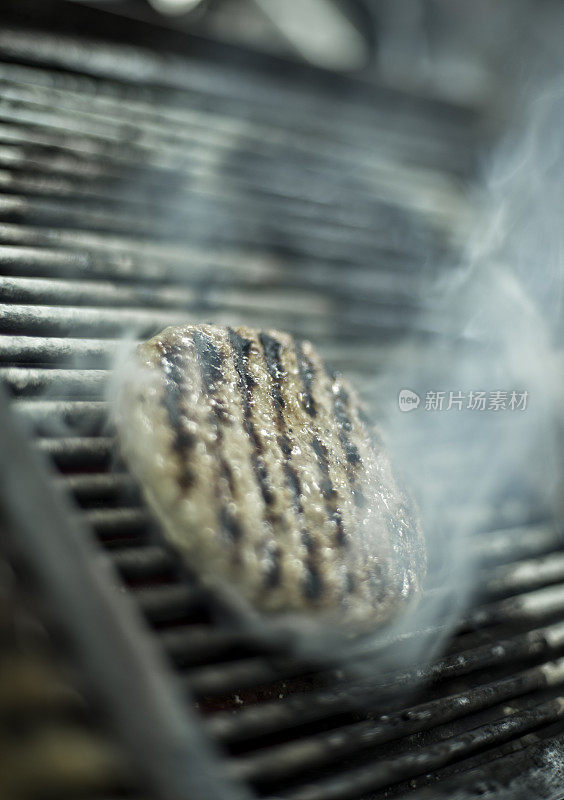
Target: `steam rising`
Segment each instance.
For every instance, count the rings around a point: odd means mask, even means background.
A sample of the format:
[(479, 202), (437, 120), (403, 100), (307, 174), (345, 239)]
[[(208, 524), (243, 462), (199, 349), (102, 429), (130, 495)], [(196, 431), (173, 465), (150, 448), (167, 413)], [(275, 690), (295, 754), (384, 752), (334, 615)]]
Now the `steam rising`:
[[(487, 178), (477, 200), (480, 213), (460, 265), (439, 281), (428, 295), (423, 323), (433, 324), (438, 332), (434, 344), (415, 350), (416, 356), (408, 366), (394, 364), (379, 380), (378, 391), (386, 400), (388, 443), (419, 502), (430, 555), (429, 593), (414, 614), (399, 621), (390, 634), (394, 637), (410, 629), (429, 629), (430, 634), (412, 639), (410, 647), (402, 649), (400, 662), (392, 652), (388, 666), (401, 667), (424, 662), (437, 654), (451, 629), (460, 622), (469, 599), (481, 600), (481, 571), (474, 556), (477, 533), (548, 518), (556, 511), (561, 469), (558, 456), (559, 406), (563, 387), (561, 360), (564, 230), (560, 221), (564, 191), (564, 150), (560, 128), (564, 113), (564, 89), (559, 84), (523, 106), (523, 113), (486, 167)], [(470, 392), (507, 392), (505, 410), (468, 409)], [(418, 409), (405, 414), (397, 410), (397, 392), (405, 386), (421, 395)], [(425, 410), (427, 392), (445, 392), (444, 410)], [(526, 410), (508, 408), (511, 391), (526, 396)], [(464, 395), (463, 409), (447, 409), (450, 392)]]

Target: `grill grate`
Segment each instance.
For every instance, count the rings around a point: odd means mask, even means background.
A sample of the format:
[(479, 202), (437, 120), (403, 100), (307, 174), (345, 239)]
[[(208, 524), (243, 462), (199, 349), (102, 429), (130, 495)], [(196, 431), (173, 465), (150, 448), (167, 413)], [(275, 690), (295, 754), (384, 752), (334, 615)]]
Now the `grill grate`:
[[(564, 681), (564, 570), (560, 533), (541, 519), (523, 520), (502, 509), (482, 517), (482, 531), (469, 541), (469, 557), (483, 568), (487, 602), (471, 610), (444, 656), (430, 666), (360, 684), (347, 670), (295, 661), (277, 641), (262, 642), (225, 624), (226, 609), (196, 588), (162, 540), (130, 477), (116, 459), (109, 412), (112, 367), (118, 362), (123, 342), (145, 337), (174, 322), (206, 320), (280, 327), (310, 339), (370, 397), (371, 375), (394, 353), (417, 359), (417, 347), (405, 348), (404, 333), (418, 323), (419, 287), (454, 257), (472, 215), (459, 186), (471, 170), (485, 127), (478, 113), (392, 90), (339, 81), (329, 88), (315, 71), (277, 73), (234, 59), (229, 70), (219, 57), (189, 58), (141, 46), (145, 28), (112, 20), (112, 43), (70, 35), (82, 26), (94, 35), (100, 15), (54, 2), (22, 21), (15, 10), (0, 34), (0, 375), (12, 393), (14, 406), (29, 423), (35, 445), (55, 464), (54, 478), (67, 488), (190, 696), (195, 697), (210, 738), (222, 746), (230, 775), (251, 785), (258, 796), (303, 800), (409, 796), (421, 786), (454, 776), (472, 797), (475, 770), (522, 751), (522, 772), (564, 731), (561, 694)], [(65, 11), (66, 41), (48, 29), (59, 11)], [(411, 688), (419, 677), (427, 678), (416, 696)], [(492, 779), (492, 793), (502, 793), (501, 781)], [(419, 330), (420, 341), (436, 331)]]

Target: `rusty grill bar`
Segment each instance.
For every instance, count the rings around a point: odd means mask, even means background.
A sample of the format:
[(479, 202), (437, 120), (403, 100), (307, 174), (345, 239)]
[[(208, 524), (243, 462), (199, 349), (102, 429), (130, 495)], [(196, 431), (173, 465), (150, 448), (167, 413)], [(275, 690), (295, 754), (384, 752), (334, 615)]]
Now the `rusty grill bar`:
[[(368, 397), (373, 371), (402, 344), (402, 333), (416, 325), (423, 259), (443, 265), (454, 259), (472, 213), (458, 188), (460, 176), (471, 174), (477, 146), (483, 141), (482, 121), (473, 111), (388, 89), (368, 89), (346, 82), (331, 90), (313, 70), (281, 76), (250, 62), (225, 68), (229, 55), (190, 58), (145, 46), (146, 28), (113, 20), (113, 42), (96, 39), (104, 15), (61, 3), (45, 3), (52, 12), (10, 7), (0, 44), (0, 374), (37, 447), (55, 467), (52, 478), (68, 490), (189, 695), (196, 698), (209, 738), (223, 748), (228, 772), (260, 796), (312, 800), (425, 796), (425, 785), (451, 787), (473, 796), (478, 768), (486, 771), (492, 796), (503, 796), (502, 766), (520, 753), (523, 773), (564, 733), (564, 559), (561, 535), (547, 521), (484, 511), (482, 530), (468, 541), (469, 559), (482, 570), (485, 598), (469, 612), (444, 655), (429, 667), (360, 682), (348, 670), (288, 658), (283, 642), (263, 641), (221, 622), (221, 609), (190, 580), (162, 539), (131, 478), (117, 460), (109, 414), (112, 369), (119, 360), (124, 338), (132, 342), (174, 322), (207, 320), (281, 327), (314, 340), (333, 365), (344, 368)], [(50, 27), (55, 11), (63, 12), (62, 33), (72, 46), (61, 46)], [(358, 659), (377, 659), (377, 645)], [(416, 693), (410, 689), (421, 676), (427, 679)], [(316, 123), (320, 115), (333, 119), (331, 126)], [(421, 330), (421, 339), (441, 332)]]

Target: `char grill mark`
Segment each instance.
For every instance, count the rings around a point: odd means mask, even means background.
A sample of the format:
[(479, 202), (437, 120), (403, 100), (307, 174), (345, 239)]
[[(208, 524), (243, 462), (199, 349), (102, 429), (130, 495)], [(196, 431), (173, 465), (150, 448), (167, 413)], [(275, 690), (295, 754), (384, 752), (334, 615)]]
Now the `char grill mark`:
[(320, 486), (322, 494), (326, 502), (327, 510), (330, 517), (335, 523), (337, 528), (336, 541), (338, 545), (343, 546), (347, 545), (347, 537), (344, 528), (342, 516), (337, 507), (337, 493), (332, 483), (329, 471), (329, 454), (326, 447), (317, 436), (314, 436), (311, 443), (322, 475), (322, 478)]
[(301, 342), (296, 341), (295, 346), (295, 350), (299, 372), (304, 388), (304, 407), (307, 413), (314, 418), (317, 414), (317, 408), (312, 393), (312, 388), (315, 371), (312, 363), (305, 353)]
[(334, 379), (337, 383), (338, 388), (334, 395), (334, 403), (333, 407), (339, 430), (339, 438), (341, 442), (346, 456), (347, 464), (351, 466), (355, 466), (361, 464), (361, 458), (357, 447), (351, 440), (349, 435), (353, 427), (348, 413), (349, 395), (341, 384), (337, 382), (338, 378), (334, 375)]
[[(243, 417), (245, 429), (251, 442), (251, 462), (265, 505), (265, 518), (275, 528), (279, 520), (279, 516), (272, 508), (274, 501), (274, 496), (263, 452), (264, 448), (256, 430), (252, 417), (253, 390), (255, 386), (255, 379), (250, 373), (248, 367), (253, 341), (242, 336), (229, 327), (229, 339), (234, 356), (235, 370), (237, 374), (243, 410)], [(280, 585), (282, 578), (282, 550), (279, 545), (264, 541), (262, 553), (268, 561), (264, 576), (264, 589), (273, 589)]]
[[(253, 342), (241, 336), (233, 329), (229, 328), (229, 339), (234, 355), (235, 365), (243, 407), (243, 413), (245, 429), (251, 441), (251, 461), (264, 500), (267, 507), (273, 504), (274, 498), (263, 456), (263, 447), (257, 433), (252, 419), (251, 410), (255, 381), (248, 369), (249, 356)], [(272, 512), (267, 512), (267, 516), (272, 516)]]
[(161, 366), (166, 377), (163, 404), (166, 410), (171, 427), (174, 433), (173, 448), (179, 459), (181, 467), (181, 471), (178, 482), (181, 488), (186, 491), (194, 485), (195, 477), (186, 460), (187, 453), (195, 444), (195, 437), (186, 430), (182, 422), (183, 415), (182, 406), (184, 387), (184, 376), (185, 360), (181, 347), (175, 346), (168, 348), (161, 344), (159, 349), (161, 353)]
[(304, 593), (306, 597), (311, 600), (316, 600), (320, 598), (323, 592), (324, 586), (320, 571), (316, 564), (309, 563), (304, 582)]
[[(327, 448), (316, 435), (311, 443), (322, 475), (320, 485), (321, 491), (326, 503), (327, 510), (330, 517), (335, 523), (337, 527), (336, 542), (339, 546), (345, 546), (347, 542), (347, 536), (344, 529), (342, 516), (336, 505), (337, 494), (334, 488), (330, 477), (328, 455)], [(305, 353), (301, 342), (295, 342), (295, 350), (299, 373), (304, 387), (304, 408), (311, 417), (317, 416), (317, 409), (312, 395), (313, 383), (316, 374), (314, 366), (311, 360)]]
[[(367, 505), (363, 490), (359, 484), (362, 480), (362, 475), (358, 471), (363, 464), (358, 448), (353, 442), (350, 435), (354, 430), (353, 420), (349, 411), (350, 405), (350, 396), (346, 391), (337, 373), (328, 371), (322, 361), (318, 362), (313, 368), (319, 385), (332, 401), (331, 407), (337, 426), (338, 441), (343, 451), (343, 466), (350, 488), (352, 500), (357, 508), (362, 509)], [(328, 513), (337, 526), (336, 543), (342, 547), (347, 547), (350, 543), (350, 534), (346, 531), (342, 515), (337, 506), (338, 495), (331, 481), (329, 468), (330, 460), (327, 448), (319, 438), (315, 437), (312, 446), (323, 477), (320, 486), (325, 500)], [(345, 569), (342, 577), (343, 585), (343, 599), (357, 590), (357, 581), (351, 569)], [(337, 393), (332, 390), (337, 387)]]
[(281, 562), (282, 552), (280, 546), (271, 544), (273, 545), (266, 545), (265, 552), (268, 558), (269, 562), (265, 572), (264, 583), (265, 588), (269, 589), (273, 589), (280, 585), (282, 574)]
[(194, 330), (192, 336), (193, 341), (198, 355), (202, 379), (208, 393), (214, 393), (217, 386), (223, 378), (223, 374), (222, 369), (223, 359), (222, 355), (212, 342), (210, 337), (198, 330)]
[[(206, 391), (211, 403), (212, 412), (210, 416), (210, 422), (214, 430), (218, 459), (219, 473), (225, 480), (232, 500), (234, 493), (234, 482), (231, 468), (222, 453), (223, 436), (222, 425), (226, 420), (227, 416), (224, 408), (216, 396), (217, 388), (223, 378), (222, 366), (223, 362), (223, 357), (221, 353), (215, 346), (210, 337), (199, 331), (195, 330), (192, 335), (197, 355), (202, 385)], [(217, 491), (218, 515), (222, 528), (234, 542), (239, 541), (242, 537), (242, 531), (240, 523), (228, 504), (222, 500), (219, 486)]]
[(281, 361), (281, 344), (278, 340), (266, 333), (262, 332), (259, 336), (264, 353), (268, 371), (273, 381), (272, 396), (275, 403), (278, 419), (283, 421), (282, 411), (285, 406), (285, 402), (282, 393), (281, 383), (286, 374)]
[(365, 507), (366, 501), (362, 490), (357, 484), (357, 477), (358, 469), (362, 467), (362, 460), (358, 449), (350, 437), (353, 430), (353, 424), (349, 413), (350, 399), (348, 393), (340, 381), (338, 375), (333, 373), (330, 377), (334, 385), (330, 389), (336, 388), (333, 393), (333, 408), (338, 430), (339, 439), (345, 456), (345, 471), (350, 484), (355, 505), (360, 508)]
[[(285, 402), (283, 394), (283, 383), (286, 373), (281, 358), (282, 345), (278, 340), (266, 333), (260, 333), (259, 337), (263, 350), (268, 371), (272, 380), (272, 388), (271, 392), (275, 411), (276, 422), (279, 434), (277, 439), (282, 455), (282, 461), (287, 484), (292, 492), (294, 507), (299, 517), (303, 521), (304, 511), (302, 501), (302, 486), (298, 475), (291, 462), (292, 443), (286, 432), (288, 428), (284, 415)], [(302, 527), (301, 532), (301, 540), (307, 551), (307, 560), (305, 564), (304, 595), (309, 599), (315, 600), (322, 595), (323, 587), (316, 558), (317, 552), (316, 541), (308, 530)]]
[(301, 499), (302, 489), (299, 478), (291, 463), (292, 444), (286, 432), (287, 428), (283, 412), (285, 403), (282, 392), (282, 383), (285, 373), (280, 357), (281, 343), (267, 334), (261, 333), (259, 338), (264, 352), (267, 368), (272, 380), (272, 396), (275, 408), (276, 423), (279, 435), (277, 441), (282, 453), (284, 468), (288, 484), (293, 492), (295, 507), (299, 513), (304, 513)]

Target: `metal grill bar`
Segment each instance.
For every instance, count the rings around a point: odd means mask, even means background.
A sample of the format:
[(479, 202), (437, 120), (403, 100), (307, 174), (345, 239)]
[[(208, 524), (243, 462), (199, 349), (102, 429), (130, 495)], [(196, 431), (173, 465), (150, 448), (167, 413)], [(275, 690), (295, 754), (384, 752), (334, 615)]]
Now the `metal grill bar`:
[(108, 379), (108, 372), (104, 370), (88, 370), (54, 369), (3, 367), (0, 370), (0, 380), (9, 387), (13, 394), (20, 396), (28, 396), (49, 394), (54, 397), (70, 393), (76, 396), (85, 396), (98, 397)]
[(0, 357), (3, 363), (40, 363), (44, 365), (53, 364), (63, 364), (67, 361), (86, 364), (92, 368), (108, 365), (119, 351), (120, 345), (119, 341), (88, 339), (79, 339), (52, 337), (16, 336), (2, 335), (0, 339)]
[[(313, 102), (319, 114), (332, 114), (331, 100), (321, 93), (314, 100), (293, 84), (285, 105), (282, 101), (283, 90), (279, 82), (276, 90), (279, 94), (280, 106), (271, 102), (259, 103), (251, 92), (235, 101), (234, 95), (241, 95), (241, 84), (232, 80), (223, 94), (221, 104), (215, 104), (212, 114), (207, 103), (206, 113), (213, 118), (212, 135), (218, 138), (231, 134), (252, 138), (260, 144), (275, 132), (277, 126), (294, 129), (300, 136), (284, 140), (285, 146), (302, 148), (308, 146), (307, 155), (320, 156), (316, 146), (319, 141), (327, 143), (322, 152), (338, 152), (342, 142), (360, 147), (371, 143), (374, 136), (381, 137), (390, 148), (405, 152), (417, 163), (424, 163), (426, 155), (434, 154), (441, 171), (448, 167), (449, 145), (456, 155), (454, 162), (458, 171), (465, 165), (466, 159), (461, 157), (458, 148), (469, 149), (475, 142), (478, 117), (470, 112), (465, 115), (453, 106), (441, 108), (464, 118), (464, 124), (451, 123), (443, 112), (439, 121), (429, 112), (432, 106), (427, 100), (416, 113), (409, 104), (398, 105), (397, 100), (385, 110), (374, 101), (362, 121), (358, 113), (361, 107), (358, 103), (341, 104), (346, 120), (336, 119), (329, 138), (316, 114), (304, 113), (304, 105), (309, 111)], [(59, 76), (54, 88), (52, 79), (47, 83), (43, 72), (37, 70), (6, 65), (2, 74), (26, 85), (36, 85), (35, 102), (43, 102), (45, 96), (53, 98), (51, 107), (71, 110), (76, 113), (89, 107), (87, 98), (92, 97), (91, 84), (77, 76), (73, 76), (72, 89), (63, 76)], [(192, 92), (185, 81), (179, 93), (168, 91), (167, 126), (162, 130), (167, 139), (171, 137), (171, 131), (187, 136), (197, 134), (202, 123), (201, 100), (206, 98), (199, 88)], [(134, 99), (115, 84), (104, 84), (110, 90), (93, 99), (103, 112), (113, 111), (117, 118), (117, 130), (124, 130), (118, 114), (123, 103), (125, 121), (135, 124), (141, 122), (144, 130), (151, 130), (155, 116), (155, 107), (141, 99), (139, 93)], [(116, 47), (113, 54), (122, 69), (130, 54)], [(416, 129), (407, 124), (409, 116), (418, 123)], [(248, 80), (256, 86), (256, 75), (249, 73)], [(186, 81), (196, 65), (192, 63), (186, 73)], [(238, 117), (248, 123), (242, 131)], [(26, 59), (33, 60), (34, 54), (28, 50)], [(436, 135), (439, 130), (443, 140), (438, 143)], [(0, 45), (5, 48), (7, 44), (5, 35)], [(82, 52), (84, 57), (90, 57), (91, 53)], [(87, 64), (83, 57), (82, 68)]]
[(64, 429), (94, 434), (100, 432), (107, 424), (107, 403), (102, 401), (56, 401), (23, 401), (17, 404), (17, 410), (33, 427), (36, 434), (52, 435), (53, 431)]
[(136, 496), (136, 484), (130, 475), (115, 472), (109, 473), (92, 473), (68, 475), (61, 479), (62, 484), (68, 492), (72, 494), (79, 503), (98, 502), (120, 499), (126, 497)]
[[(85, 203), (75, 199), (64, 199), (59, 197), (52, 201), (37, 199), (32, 196), (0, 195), (0, 221), (11, 223), (31, 222), (39, 227), (59, 226), (67, 230), (107, 231), (118, 236), (127, 237), (133, 236), (162, 238), (166, 237), (178, 243), (195, 241), (205, 245), (208, 241), (227, 248), (239, 240), (252, 249), (270, 247), (293, 257), (338, 262), (350, 260), (367, 262), (378, 250), (375, 240), (363, 241), (356, 233), (345, 240), (334, 230), (319, 231), (316, 238), (305, 238), (298, 226), (278, 230), (274, 219), (267, 230), (258, 224), (226, 218), (223, 229), (209, 228), (209, 212), (200, 219), (195, 218), (191, 208), (184, 211), (182, 197), (178, 202), (178, 217), (158, 221), (159, 217), (137, 213), (128, 215), (114, 209), (103, 210), (99, 207), (92, 209)], [(381, 258), (392, 248), (380, 249)]]
[[(78, 135), (85, 141), (90, 140), (119, 146), (121, 155), (128, 153), (149, 155), (155, 164), (175, 169), (178, 162), (170, 162), (170, 156), (182, 141), (184, 156), (191, 154), (190, 147), (198, 144), (229, 151), (235, 139), (243, 150), (256, 156), (252, 162), (243, 162), (244, 167), (252, 171), (260, 167), (262, 158), (272, 158), (282, 149), (292, 156), (288, 166), (291, 174), (302, 162), (301, 156), (307, 156), (306, 168), (310, 171), (321, 165), (325, 166), (324, 179), (343, 162), (351, 164), (350, 146), (355, 146), (359, 157), (352, 165), (368, 168), (370, 174), (389, 174), (389, 161), (373, 157), (373, 142), (377, 144), (389, 159), (401, 161), (407, 146), (411, 163), (422, 163), (417, 148), (422, 152), (431, 146), (441, 152), (441, 171), (432, 173), (421, 168), (411, 168), (415, 175), (425, 175), (428, 186), (444, 184), (445, 165), (444, 148), (452, 145), (445, 136), (441, 143), (434, 141), (421, 127), (415, 136), (405, 134), (404, 130), (385, 131), (380, 125), (365, 131), (361, 142), (349, 128), (344, 142), (325, 136), (323, 129), (302, 132), (301, 136), (290, 138), (283, 133), (294, 123), (290, 114), (276, 126), (255, 119), (249, 126), (248, 106), (239, 110), (239, 116), (246, 116), (243, 124), (234, 119), (225, 117), (217, 110), (196, 110), (193, 95), (190, 110), (153, 102), (150, 106), (137, 102), (136, 109), (125, 95), (114, 102), (91, 93), (86, 84), (81, 95), (65, 90), (41, 89), (33, 91), (25, 84), (3, 81), (3, 108), (9, 110), (7, 121)], [(127, 121), (143, 125), (133, 145), (128, 137)], [(400, 182), (404, 173), (400, 168), (398, 175)], [(459, 148), (464, 150), (468, 143), (460, 143)], [(169, 95), (168, 101), (180, 100)], [(463, 162), (458, 151), (458, 163)], [(57, 113), (51, 111), (55, 105)]]
[(86, 460), (96, 468), (109, 466), (114, 444), (112, 437), (100, 437), (96, 438), (82, 437), (70, 437), (61, 439), (45, 438), (37, 440), (36, 445), (40, 451), (50, 456), (56, 466), (60, 468), (81, 467)]
[[(342, 749), (343, 753), (389, 741), (459, 718), (513, 697), (553, 685), (559, 685), (562, 679), (562, 659), (555, 662), (547, 662), (491, 683), (480, 684), (461, 693), (439, 697), (428, 702), (416, 705), (347, 726), (342, 726), (311, 739), (310, 746), (300, 750), (301, 739), (279, 746), (281, 759), (286, 756), (302, 764), (321, 755), (320, 748), (330, 748), (333, 758)], [(309, 693), (305, 698), (298, 695), (287, 698), (282, 702), (266, 703), (239, 710), (235, 716), (232, 712), (218, 712), (206, 721), (212, 733), (222, 741), (235, 743), (287, 730), (327, 718), (337, 719), (344, 714), (353, 711), (358, 704), (344, 693), (326, 692)], [(373, 701), (373, 707), (365, 691), (364, 713), (376, 712), (380, 701)], [(257, 753), (256, 758), (261, 764), (262, 753)], [(251, 763), (256, 757), (250, 755)]]
[[(24, 304), (31, 303), (89, 306), (118, 307), (122, 308), (144, 306), (166, 309), (173, 308), (190, 309), (198, 298), (198, 292), (187, 288), (181, 284), (158, 287), (130, 282), (126, 287), (117, 282), (80, 280), (79, 282), (59, 279), (5, 278), (3, 282), (5, 290), (5, 301)], [(309, 313), (313, 316), (325, 316), (332, 311), (332, 307), (326, 299), (319, 297), (313, 292), (297, 287), (295, 293), (286, 292), (281, 288), (273, 299), (271, 287), (257, 287), (252, 291), (242, 292), (238, 290), (217, 288), (205, 293), (210, 307), (222, 307), (247, 308), (255, 306), (286, 315)]]
[(112, 538), (128, 533), (134, 535), (139, 532), (139, 528), (145, 528), (150, 519), (147, 511), (142, 508), (123, 508), (115, 509), (109, 508), (86, 510), (83, 514), (92, 528), (100, 538)]
[[(377, 702), (382, 703), (386, 695), (399, 696), (421, 681), (432, 681), (436, 684), (483, 670), (500, 667), (532, 659), (546, 658), (550, 660), (561, 653), (564, 629), (561, 623), (556, 624), (531, 630), (507, 639), (495, 638), (493, 642), (442, 658), (429, 667), (390, 676), (388, 684), (380, 678), (370, 689), (378, 688)], [(207, 670), (195, 670), (185, 674), (185, 680), (197, 696), (225, 695), (250, 686), (263, 686), (273, 681), (273, 671), (270, 665), (259, 659), (247, 659), (246, 661), (215, 665)], [(336, 692), (332, 712), (349, 711), (356, 695), (364, 696), (361, 686), (359, 691), (343, 696)], [(280, 679), (284, 679), (295, 673), (285, 671)], [(330, 702), (324, 703), (325, 698), (322, 694), (321, 698), (326, 709), (330, 708)]]
[(523, 622), (533, 622), (546, 617), (561, 613), (564, 608), (564, 586), (560, 585), (551, 586), (529, 592), (522, 592), (516, 597), (511, 597), (485, 606), (475, 610), (468, 616), (467, 625), (474, 627), (501, 624), (517, 620)]
[(365, 750), (460, 718), (526, 693), (550, 686), (561, 686), (564, 680), (564, 662), (560, 661), (521, 672), (507, 679), (477, 687), (466, 692), (446, 697), (413, 707), (408, 711), (396, 712), (373, 721), (358, 722), (351, 725), (343, 725), (331, 731), (277, 746), (267, 748), (233, 762), (232, 771), (240, 777), (255, 782), (267, 779), (271, 781), (292, 777), (297, 773), (352, 754), (357, 755)]
[[(62, 336), (66, 333), (75, 337), (89, 333), (95, 337), (146, 337), (168, 325), (176, 325), (197, 321), (198, 315), (194, 309), (171, 312), (164, 310), (122, 308), (121, 309), (13, 304), (6, 307), (1, 322), (0, 333)], [(282, 309), (258, 309), (258, 303), (249, 303), (248, 309), (259, 326), (268, 327), (270, 322), (284, 320), (301, 337), (327, 338), (331, 334), (339, 334), (350, 339), (373, 336), (380, 331), (390, 331), (399, 336), (413, 317), (413, 309), (403, 307), (401, 311), (389, 304), (377, 309), (378, 317), (371, 317), (360, 309), (356, 319), (342, 312), (325, 318), (309, 317), (305, 320), (297, 314), (285, 314)], [(240, 315), (227, 305), (223, 307), (219, 304), (203, 302), (199, 314), (206, 313), (213, 316), (218, 323), (236, 325)]]
[[(71, 364), (75, 368), (82, 366), (94, 369), (111, 366), (125, 349), (124, 344), (131, 347), (138, 342), (134, 337), (126, 343), (122, 340), (82, 339), (72, 338), (28, 336), (14, 336), (7, 334), (0, 337), (0, 357), (4, 363), (19, 364), (39, 364), (43, 366)], [(338, 342), (329, 340), (319, 345), (327, 355), (330, 363), (337, 368), (346, 367), (349, 373), (355, 375), (356, 379), (355, 383), (369, 385), (370, 377), (366, 375), (367, 369), (375, 369), (389, 357), (390, 347), (383, 345), (379, 348), (373, 348), (367, 343), (360, 342), (351, 355), (347, 358), (347, 350), (342, 341)], [(405, 360), (417, 358), (418, 353), (416, 349), (403, 352)]]
[[(5, 193), (1, 196), (0, 210), (4, 217), (28, 212), (39, 224), (46, 213), (50, 219), (58, 219), (63, 211), (66, 215), (66, 226), (73, 227), (79, 213), (82, 225), (97, 227), (103, 222), (105, 230), (139, 231), (143, 236), (152, 231), (158, 234), (159, 226), (166, 225), (165, 230), (178, 238), (179, 226), (169, 223), (194, 221), (200, 224), (210, 217), (206, 209), (212, 202), (217, 208), (217, 212), (232, 216), (237, 222), (238, 230), (251, 241), (260, 235), (258, 226), (253, 225), (253, 198), (242, 203), (224, 194), (217, 194), (211, 189), (198, 193), (180, 186), (160, 197), (158, 188), (140, 186), (138, 195), (123, 194), (101, 187), (96, 191), (82, 189), (81, 185), (61, 178), (50, 180), (38, 170), (28, 175), (0, 170), (0, 186)], [(375, 219), (375, 225), (362, 227), (360, 213), (356, 218), (356, 225), (348, 224), (341, 211), (334, 210), (334, 223), (319, 220), (307, 207), (300, 219), (295, 208), (292, 215), (266, 197), (261, 199), (265, 207), (272, 215), (272, 228), (270, 234), (290, 229), (298, 236), (311, 235), (318, 249), (327, 240), (333, 244), (340, 239), (349, 239), (351, 248), (372, 247), (380, 251), (386, 248), (406, 255), (415, 255), (414, 244), (432, 246), (434, 241), (430, 236), (428, 243), (415, 235), (415, 243), (402, 244), (393, 236), (394, 228), (401, 224), (401, 218), (393, 220), (393, 210), (386, 206), (370, 209)], [(168, 211), (168, 223), (153, 216), (157, 212)], [(53, 214), (53, 200), (57, 201), (57, 213)], [(206, 230), (207, 226), (199, 229), (198, 239)], [(117, 215), (110, 218), (107, 212), (113, 209)], [(430, 202), (422, 197), (421, 205)], [(105, 213), (99, 210), (100, 206), (105, 209)], [(72, 201), (73, 212), (69, 214)]]
[[(558, 731), (549, 728), (547, 732), (538, 731), (525, 736), (500, 748), (499, 757), (489, 763), (482, 757), (471, 759), (467, 762), (468, 769), (461, 771), (452, 768), (443, 771), (442, 781), (433, 781), (434, 786), (410, 793), (414, 800), (434, 800), (444, 797), (450, 800), (466, 800), (471, 797), (482, 796), (509, 798), (527, 792), (529, 796), (553, 796), (559, 792), (559, 771), (553, 769), (559, 762), (562, 755), (562, 746)], [(415, 785), (429, 783), (424, 780), (419, 782), (413, 781)]]
[(134, 549), (116, 550), (108, 553), (115, 568), (121, 573), (122, 577), (130, 582), (159, 578), (165, 575), (171, 575), (174, 571), (174, 560), (170, 553), (158, 546), (154, 545)]
[(551, 523), (541, 523), (528, 526), (518, 526), (498, 531), (492, 537), (488, 532), (478, 536), (473, 540), (477, 560), (482, 563), (492, 564), (502, 564), (512, 560), (561, 549), (563, 543), (562, 532)]
[(528, 589), (533, 589), (545, 584), (560, 583), (564, 580), (564, 553), (554, 552), (549, 556), (536, 559), (525, 560), (520, 563), (513, 565), (502, 566), (495, 570), (487, 582), (485, 589), (486, 596), (505, 595), (512, 595)]
[[(54, 99), (61, 111), (54, 116), (43, 99), (18, 99), (25, 96), (25, 88), (12, 89), (4, 84), (3, 90), (6, 100), (0, 108), (0, 116), (11, 125), (15, 122), (30, 127), (39, 127), (63, 134), (63, 144), (77, 136), (81, 145), (86, 141), (106, 157), (124, 159), (135, 165), (150, 166), (177, 172), (195, 164), (207, 163), (198, 147), (205, 147), (204, 154), (218, 150), (213, 159), (208, 156), (208, 165), (212, 167), (236, 145), (242, 152), (237, 168), (256, 180), (264, 166), (283, 152), (288, 154), (288, 174), (274, 175), (275, 181), (270, 183), (270, 191), (282, 188), (281, 197), (288, 191), (299, 200), (309, 195), (298, 167), (312, 175), (321, 168), (323, 180), (333, 178), (343, 166), (352, 161), (350, 145), (335, 147), (335, 143), (325, 140), (323, 148), (318, 148), (320, 137), (288, 137), (284, 132), (289, 126), (286, 120), (281, 131), (244, 124), (224, 135), (220, 132), (221, 120), (215, 115), (198, 115), (199, 128), (190, 120), (181, 121), (179, 126), (167, 119), (164, 125), (156, 126), (145, 116), (142, 130), (133, 145), (123, 122), (108, 115), (96, 98), (91, 96), (90, 103), (96, 113), (64, 110), (64, 96), (62, 92)], [(413, 202), (413, 192), (441, 191), (448, 183), (443, 173), (402, 165), (404, 145), (401, 132), (387, 137), (373, 128), (364, 144), (355, 148), (355, 169), (360, 162), (368, 180), (374, 176), (379, 179), (369, 203), (380, 197), (387, 199), (382, 193), (387, 187), (390, 198), (401, 196), (404, 205), (410, 207)], [(385, 184), (390, 175), (390, 161), (397, 163), (392, 186)], [(248, 145), (245, 141), (249, 136), (251, 130), (257, 138)], [(385, 157), (374, 157), (374, 143)], [(179, 165), (176, 155), (181, 144), (183, 158)], [(123, 112), (127, 117), (127, 100), (122, 100)], [(445, 153), (444, 139), (438, 146)], [(191, 155), (197, 155), (198, 159), (191, 162)], [(11, 166), (17, 166), (17, 160), (12, 159)], [(312, 195), (310, 199), (314, 201), (320, 196)], [(411, 164), (415, 156), (410, 153)], [(301, 192), (295, 195), (296, 186)], [(293, 182), (294, 170), (297, 181)], [(418, 142), (423, 141), (419, 133)], [(358, 227), (358, 219), (353, 224)]]
[(564, 701), (560, 698), (541, 704), (533, 709), (517, 713), (484, 726), (472, 730), (460, 737), (447, 740), (416, 754), (410, 753), (385, 761), (379, 761), (337, 777), (304, 785), (296, 789), (285, 792), (285, 796), (291, 800), (347, 800), (403, 780), (407, 777), (437, 769), (455, 760), (466, 757), (486, 746), (490, 746), (494, 743), (499, 744), (513, 738), (517, 738), (544, 724), (549, 724), (562, 718), (564, 711)]
[[(56, 275), (60, 277), (110, 279), (114, 282), (134, 282), (151, 287), (158, 283), (170, 286), (189, 271), (197, 287), (200, 279), (205, 277), (213, 297), (217, 286), (249, 287), (266, 286), (296, 290), (299, 299), (302, 290), (315, 289), (319, 292), (318, 303), (324, 298), (357, 298), (359, 286), (373, 299), (390, 296), (399, 298), (414, 294), (421, 281), (403, 262), (378, 261), (378, 254), (374, 252), (373, 270), (368, 275), (364, 264), (326, 264), (310, 261), (282, 261), (270, 254), (248, 250), (242, 253), (232, 250), (222, 251), (211, 247), (205, 255), (192, 245), (181, 248), (123, 239), (111, 241), (90, 238), (85, 231), (73, 235), (72, 231), (61, 230), (56, 232), (59, 242), (72, 250), (35, 249), (17, 244), (4, 244), (0, 252), (0, 267), (5, 274), (24, 276)], [(34, 241), (40, 247), (53, 247), (53, 242), (26, 227), (0, 224), (0, 239), (6, 242)], [(336, 282), (327, 285), (326, 273), (334, 268)], [(345, 266), (347, 282), (340, 280)], [(81, 254), (73, 253), (72, 248), (81, 248)]]
[[(202, 592), (200, 588), (194, 586), (176, 585), (166, 585), (156, 587), (136, 589), (134, 595), (141, 609), (149, 621), (154, 624), (160, 623), (183, 622), (202, 604)], [(174, 652), (178, 645), (178, 640), (182, 634), (175, 631), (163, 634), (163, 643), (170, 654)], [(198, 632), (192, 625), (188, 634), (197, 640)], [(209, 632), (204, 630), (204, 635)]]

